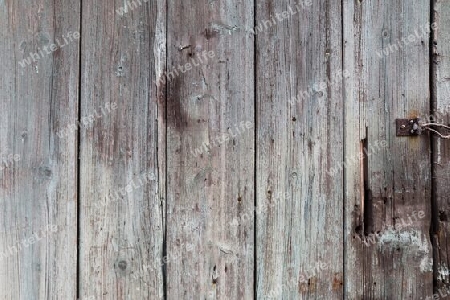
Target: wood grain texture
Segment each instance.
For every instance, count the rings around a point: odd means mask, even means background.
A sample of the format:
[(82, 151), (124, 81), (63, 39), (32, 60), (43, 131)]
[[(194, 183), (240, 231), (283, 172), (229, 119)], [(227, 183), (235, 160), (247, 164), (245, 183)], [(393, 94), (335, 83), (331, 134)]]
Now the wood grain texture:
[(413, 6), (400, 1), (356, 1), (344, 0), (344, 66), (353, 76), (345, 81), (345, 159), (359, 158), (364, 151), (363, 146), (367, 148), (367, 163), (348, 165), (345, 174), (345, 242), (346, 248), (345, 267), (346, 279), (345, 283), (346, 299), (421, 299), (432, 295), (432, 248), (429, 237), (431, 213), (430, 141), (427, 135), (416, 137), (395, 137), (395, 119), (416, 117), (428, 114), (430, 105), (429, 84), (429, 35), (430, 1), (416, 1)]
[[(257, 214), (257, 299), (338, 299), (342, 299), (343, 261), (343, 245), (342, 241), (343, 215), (342, 170), (338, 170), (343, 156), (343, 120), (342, 83), (341, 6), (339, 1), (320, 0), (311, 2), (307, 1), (257, 1), (257, 23), (263, 30), (257, 34), (257, 168), (257, 205), (263, 211)], [(282, 14), (285, 10), (292, 15), (279, 22), (277, 14)], [(336, 173), (327, 173), (336, 168)]]
[[(83, 1), (81, 109), (81, 121), (93, 116), (81, 129), (80, 170), (80, 297), (94, 297), (98, 299), (162, 299), (164, 294), (163, 268), (164, 264), (163, 254), (165, 185), (165, 139), (164, 118), (165, 112), (164, 89), (158, 88), (155, 80), (165, 69), (165, 42), (166, 4), (164, 0), (144, 2), (115, 1), (112, 5)], [(122, 16), (116, 11), (127, 4), (127, 11)]]
[[(450, 184), (450, 142), (425, 133), (417, 137), (396, 137), (396, 118), (416, 118), (450, 125), (450, 0), (418, 0), (413, 3), (391, 0), (256, 0), (243, 2), (234, 0), (124, 0), (108, 3), (92, 2), (0, 0), (0, 299), (170, 299), (328, 299), (377, 300), (430, 299), (450, 295)], [(437, 29), (430, 40), (430, 18), (435, 18)]]
[[(74, 299), (76, 295), (77, 218), (76, 201), (77, 197), (76, 182), (77, 167), (76, 152), (76, 134), (69, 135), (64, 139), (59, 139), (56, 133), (69, 123), (76, 119), (78, 104), (79, 46), (76, 40), (53, 52), (44, 50), (59, 39), (63, 46), (62, 37), (79, 30), (80, 7), (75, 1), (37, 1), (29, 2), (9, 0), (0, 2), (0, 95), (0, 299)], [(33, 60), (29, 54), (34, 53)]]
[[(434, 193), (435, 198), (437, 225), (435, 249), (436, 256), (435, 259), (435, 279), (437, 283), (438, 293), (446, 295), (450, 294), (450, 275), (449, 271), (450, 261), (450, 226), (449, 222), (450, 212), (450, 140), (435, 139), (433, 153), (435, 189)], [(434, 111), (432, 115), (437, 123), (450, 125), (450, 58), (450, 1), (444, 0), (435, 1), (434, 14), (437, 27), (433, 38), (434, 50), (433, 62), (434, 66), (433, 78), (435, 95)], [(449, 134), (450, 131), (441, 130), (442, 134)]]
[[(167, 83), (167, 130), (168, 134), (167, 163), (168, 170), (167, 183), (167, 254), (169, 258), (167, 272), (167, 299), (253, 299), (254, 263), (254, 123), (254, 39), (244, 31), (253, 25), (253, 2), (187, 0), (183, 1), (169, 1), (168, 6), (168, 72), (163, 80)], [(179, 69), (177, 75), (173, 69)]]

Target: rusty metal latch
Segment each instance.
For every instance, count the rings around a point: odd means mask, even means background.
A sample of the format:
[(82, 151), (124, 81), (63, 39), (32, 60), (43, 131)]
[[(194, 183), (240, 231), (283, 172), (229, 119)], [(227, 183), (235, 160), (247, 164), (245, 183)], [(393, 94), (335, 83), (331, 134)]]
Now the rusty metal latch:
[(421, 135), (424, 130), (427, 130), (435, 134), (439, 137), (443, 139), (450, 139), (450, 135), (445, 135), (438, 131), (430, 127), (440, 128), (443, 129), (450, 130), (450, 126), (444, 124), (434, 123), (425, 123), (421, 122), (420, 118), (416, 118), (412, 119), (396, 119), (396, 136), (416, 136)]
[(396, 135), (399, 136), (417, 136), (421, 134), (422, 132), (422, 128), (420, 125), (420, 121), (419, 117), (414, 119), (396, 119)]

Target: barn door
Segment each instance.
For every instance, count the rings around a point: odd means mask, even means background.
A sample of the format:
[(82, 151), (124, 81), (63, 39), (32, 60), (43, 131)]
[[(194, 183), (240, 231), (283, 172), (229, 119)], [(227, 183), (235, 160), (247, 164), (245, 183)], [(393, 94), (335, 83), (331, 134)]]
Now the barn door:
[(433, 249), (430, 239), (431, 202), (432, 190), (430, 137), (426, 134), (414, 137), (400, 137), (396, 135), (396, 119), (422, 117), (428, 115), (430, 108), (430, 2), (424, 0), (416, 1), (413, 6), (402, 1), (362, 1), (344, 0), (344, 67), (351, 75), (345, 82), (344, 104), (345, 108), (345, 224), (345, 269), (346, 279), (345, 290), (347, 299), (420, 299), (433, 295)]

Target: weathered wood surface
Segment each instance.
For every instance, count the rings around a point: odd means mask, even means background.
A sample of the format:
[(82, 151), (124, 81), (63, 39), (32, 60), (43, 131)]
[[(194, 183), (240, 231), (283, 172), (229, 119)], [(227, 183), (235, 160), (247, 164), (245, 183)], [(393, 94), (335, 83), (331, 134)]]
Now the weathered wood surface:
[[(430, 105), (429, 86), (429, 34), (422, 31), (430, 26), (430, 1), (416, 1), (413, 6), (401, 1), (362, 1), (344, 0), (344, 66), (352, 76), (345, 80), (345, 161), (357, 161), (347, 165), (345, 179), (345, 276), (345, 297), (349, 299), (421, 299), (432, 295), (433, 288), (432, 273), (432, 246), (429, 238), (431, 214), (430, 140), (426, 135), (414, 138), (395, 137), (395, 119), (416, 117), (428, 114)], [(365, 152), (365, 158), (360, 165), (358, 158)]]
[[(434, 139), (433, 175), (435, 183), (434, 188), (435, 205), (434, 236), (436, 237), (435, 246), (435, 279), (437, 283), (435, 293), (439, 295), (450, 295), (450, 275), (449, 271), (450, 261), (450, 226), (449, 222), (450, 212), (450, 140)], [(433, 14), (435, 19), (437, 28), (433, 37), (434, 54), (433, 59), (433, 85), (434, 97), (433, 110), (432, 115), (437, 123), (450, 125), (450, 57), (450, 1), (442, 0), (435, 1)], [(450, 131), (441, 130), (442, 133), (448, 135)]]
[(343, 153), (342, 60), (342, 38), (340, 28), (341, 5), (340, 1), (322, 0), (295, 2), (257, 1), (256, 23), (262, 30), (256, 35), (257, 43), (257, 159), (256, 163), (257, 185), (257, 264), (257, 291), (258, 299), (272, 298), (277, 299), (343, 299), (343, 215), (342, 170), (329, 174), (330, 170), (339, 168)]
[[(38, 1), (31, 4), (14, 0), (0, 0), (0, 289), (0, 299), (391, 299), (428, 299), (450, 293), (449, 262), (449, 142), (424, 135), (417, 137), (395, 137), (395, 118), (421, 117), (429, 121), (430, 106), (436, 122), (450, 123), (450, 63), (450, 4), (449, 0), (417, 1), (412, 5), (404, 1), (258, 0), (243, 3), (230, 0), (142, 1), (88, 2), (79, 3)], [(436, 20), (438, 29), (429, 43), (430, 16)], [(43, 50), (58, 39), (65, 46)], [(81, 32), (81, 39), (74, 38), (74, 32)]]
[(245, 31), (253, 26), (253, 2), (194, 0), (168, 1), (167, 74), (162, 80), (167, 83), (167, 190), (167, 299), (252, 299), (254, 294), (254, 89), (254, 38)]
[(128, 11), (121, 16), (116, 10), (125, 4), (118, 2), (114, 5), (83, 1), (82, 16), (81, 119), (86, 121), (87, 126), (82, 126), (80, 134), (80, 215), (79, 292), (82, 299), (92, 297), (96, 299), (162, 299), (164, 295), (163, 260), (163, 243), (165, 224), (165, 130), (164, 121), (165, 113), (164, 88), (157, 88), (156, 81), (165, 68), (165, 44), (166, 4), (164, 0), (158, 0), (127, 7)]
[[(56, 133), (77, 120), (78, 106), (79, 46), (77, 40), (65, 42), (64, 37), (79, 30), (80, 5), (70, 1), (36, 1), (30, 2), (9, 0), (0, 2), (0, 211), (0, 299), (72, 299), (76, 298), (77, 244), (77, 187), (76, 132), (61, 140)], [(53, 52), (47, 49), (58, 40), (61, 46)]]

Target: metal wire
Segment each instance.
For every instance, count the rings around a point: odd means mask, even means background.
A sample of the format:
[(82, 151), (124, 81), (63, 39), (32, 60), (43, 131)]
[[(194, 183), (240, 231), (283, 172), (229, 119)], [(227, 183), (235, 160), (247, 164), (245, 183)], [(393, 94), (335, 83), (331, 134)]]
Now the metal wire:
[(442, 124), (434, 123), (423, 123), (419, 125), (423, 128), (421, 129), (427, 130), (436, 134), (441, 138), (444, 139), (450, 139), (450, 134), (448, 135), (444, 135), (437, 131), (437, 130), (430, 128), (432, 126), (444, 128), (450, 130), (450, 127), (446, 125)]
[(421, 124), (422, 127), (433, 126), (442, 127), (450, 130), (450, 126), (444, 125), (445, 124), (431, 123), (425, 123)]

